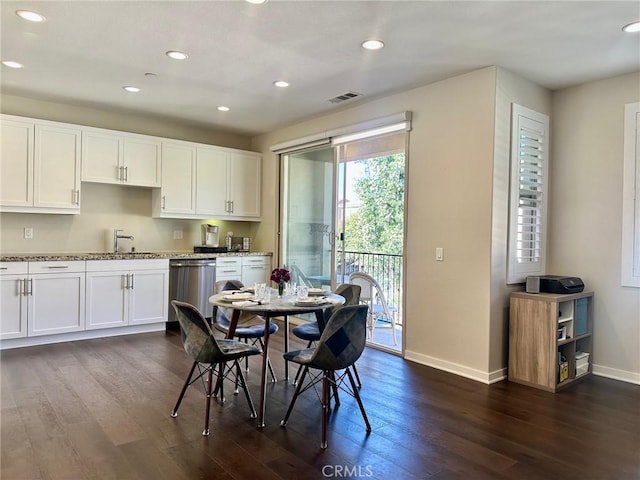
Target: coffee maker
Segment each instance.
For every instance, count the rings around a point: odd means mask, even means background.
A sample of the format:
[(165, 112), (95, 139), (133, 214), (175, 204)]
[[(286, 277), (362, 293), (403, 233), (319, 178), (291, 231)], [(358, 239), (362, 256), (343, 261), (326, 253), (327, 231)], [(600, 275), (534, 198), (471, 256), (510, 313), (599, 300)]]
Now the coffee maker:
[(207, 224), (201, 224), (201, 245), (209, 247), (218, 247), (219, 243), (219, 227), (215, 225)]

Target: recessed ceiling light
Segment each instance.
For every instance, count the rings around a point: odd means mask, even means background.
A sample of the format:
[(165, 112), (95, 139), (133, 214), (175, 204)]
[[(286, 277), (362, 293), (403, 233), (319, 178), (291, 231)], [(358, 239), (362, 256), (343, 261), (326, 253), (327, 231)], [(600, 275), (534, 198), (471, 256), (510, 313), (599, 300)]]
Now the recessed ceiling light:
[(23, 65), (15, 61), (2, 61), (2, 64), (7, 67), (15, 69), (23, 68)]
[(188, 58), (188, 55), (180, 51), (168, 51), (167, 50), (166, 55), (173, 59), (179, 60), (183, 60)]
[(624, 31), (630, 33), (635, 33), (640, 32), (640, 21), (637, 21), (626, 25), (621, 29)]
[(143, 75), (146, 77), (151, 78), (157, 77), (157, 74), (152, 72), (147, 72)]
[(122, 88), (128, 92), (135, 93), (139, 92), (140, 90), (140, 88), (133, 86), (123, 86)]
[(219, 106), (218, 105), (217, 110), (224, 112), (226, 112), (230, 110), (230, 108), (226, 106)]
[(45, 21), (45, 17), (35, 12), (30, 11), (26, 10), (20, 10), (16, 11), (17, 15), (26, 20), (33, 22), (41, 22)]
[(261, 4), (266, 3), (267, 0), (246, 0), (247, 3), (256, 4)]
[(384, 47), (384, 43), (382, 41), (378, 40), (366, 40), (368, 41), (364, 41), (361, 45), (364, 49), (371, 50), (378, 50), (383, 48)]
[(289, 86), (290, 85), (288, 82), (284, 81), (280, 80), (282, 81), (276, 81), (272, 83), (277, 87), (284, 88), (285, 88)]

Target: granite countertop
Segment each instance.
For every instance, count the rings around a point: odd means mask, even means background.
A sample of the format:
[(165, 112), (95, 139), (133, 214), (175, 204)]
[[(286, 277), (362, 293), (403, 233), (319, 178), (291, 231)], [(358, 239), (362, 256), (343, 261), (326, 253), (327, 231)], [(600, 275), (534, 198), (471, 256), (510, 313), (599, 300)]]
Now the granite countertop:
[(238, 251), (223, 253), (204, 253), (182, 252), (146, 252), (120, 253), (116, 254), (107, 252), (73, 253), (43, 253), (15, 254), (0, 254), (0, 262), (10, 262), (27, 261), (31, 262), (44, 261), (73, 261), (96, 260), (120, 260), (143, 259), (185, 259), (214, 258), (235, 256), (272, 256), (272, 252), (266, 252), (252, 251), (250, 252)]

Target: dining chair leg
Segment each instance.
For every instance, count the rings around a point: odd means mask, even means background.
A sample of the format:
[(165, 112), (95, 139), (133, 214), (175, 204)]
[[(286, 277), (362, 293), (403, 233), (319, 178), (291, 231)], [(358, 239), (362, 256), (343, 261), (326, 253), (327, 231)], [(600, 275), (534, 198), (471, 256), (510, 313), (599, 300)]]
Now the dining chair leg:
[(371, 433), (371, 427), (363, 404), (358, 390), (355, 383), (351, 371), (347, 367), (346, 372), (349, 379), (354, 396), (358, 404), (366, 426), (367, 433)]
[(329, 375), (334, 372), (325, 371), (323, 372), (322, 389), (322, 419), (321, 448), (326, 450), (327, 446), (327, 420), (330, 406), (329, 403)]
[[(303, 366), (304, 365), (300, 364), (297, 370), (296, 375), (293, 382), (293, 385), (297, 385), (298, 380), (300, 375), (302, 371)], [(313, 345), (313, 340), (310, 340), (308, 343), (306, 348), (311, 348)]]
[[(329, 401), (333, 397), (335, 401), (335, 405), (336, 407), (340, 406), (339, 391), (338, 385), (335, 376), (335, 371), (330, 371), (329, 374), (330, 383), (330, 387), (332, 391), (332, 395), (329, 396)], [(330, 413), (331, 410), (331, 406), (329, 402), (328, 407)]]
[[(217, 387), (219, 384), (219, 399), (221, 404), (224, 404), (225, 400), (224, 391), (224, 371), (225, 365), (222, 361), (222, 363), (218, 364), (218, 378)], [(209, 377), (210, 381), (212, 380), (211, 375), (210, 373)]]
[(235, 363), (236, 371), (236, 376), (237, 374), (236, 380), (241, 386), (245, 394), (246, 399), (251, 411), (250, 418), (257, 418), (257, 413), (248, 389), (247, 383), (243, 373), (240, 364), (236, 359)]
[(296, 401), (302, 389), (302, 385), (304, 384), (304, 380), (308, 372), (308, 367), (304, 365), (299, 383), (297, 385), (290, 403), (286, 413), (282, 421), (281, 422), (281, 426), (285, 426), (292, 411), (294, 407)]
[(205, 421), (205, 425), (202, 434), (204, 436), (208, 436), (209, 434), (210, 407), (211, 402), (213, 385), (212, 386), (213, 380), (213, 368), (208, 369), (208, 376), (206, 398)]
[[(272, 383), (276, 383), (277, 379), (274, 370), (270, 361), (269, 357), (267, 355), (267, 366), (270, 373), (272, 379)], [(264, 347), (264, 343), (262, 339), (258, 337), (258, 340), (260, 347), (263, 352), (263, 355), (266, 355), (266, 351)], [(248, 367), (247, 370), (248, 372)]]
[(355, 362), (352, 366), (353, 368), (353, 373), (355, 377), (357, 386), (360, 389), (362, 386), (360, 378), (356, 367)]
[(193, 364), (188, 375), (179, 395), (179, 397), (172, 411), (171, 416), (173, 418), (177, 417), (178, 410), (180, 406), (186, 391), (190, 384), (191, 379), (198, 362), (193, 362)]

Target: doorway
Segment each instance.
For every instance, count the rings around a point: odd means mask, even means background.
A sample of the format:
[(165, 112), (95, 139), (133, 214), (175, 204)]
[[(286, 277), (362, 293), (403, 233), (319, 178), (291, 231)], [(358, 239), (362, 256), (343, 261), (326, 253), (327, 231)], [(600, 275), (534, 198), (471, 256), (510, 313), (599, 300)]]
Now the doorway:
[[(403, 131), (346, 141), (337, 141), (332, 144), (281, 155), (281, 251), (282, 263), (292, 271), (292, 282), (331, 290), (341, 283), (349, 283), (351, 273), (360, 272), (371, 275), (379, 287), (371, 303), (375, 315), (371, 320), (367, 341), (370, 346), (401, 354), (403, 350), (403, 267), (406, 152), (407, 133)], [(388, 307), (382, 311), (383, 297)]]

